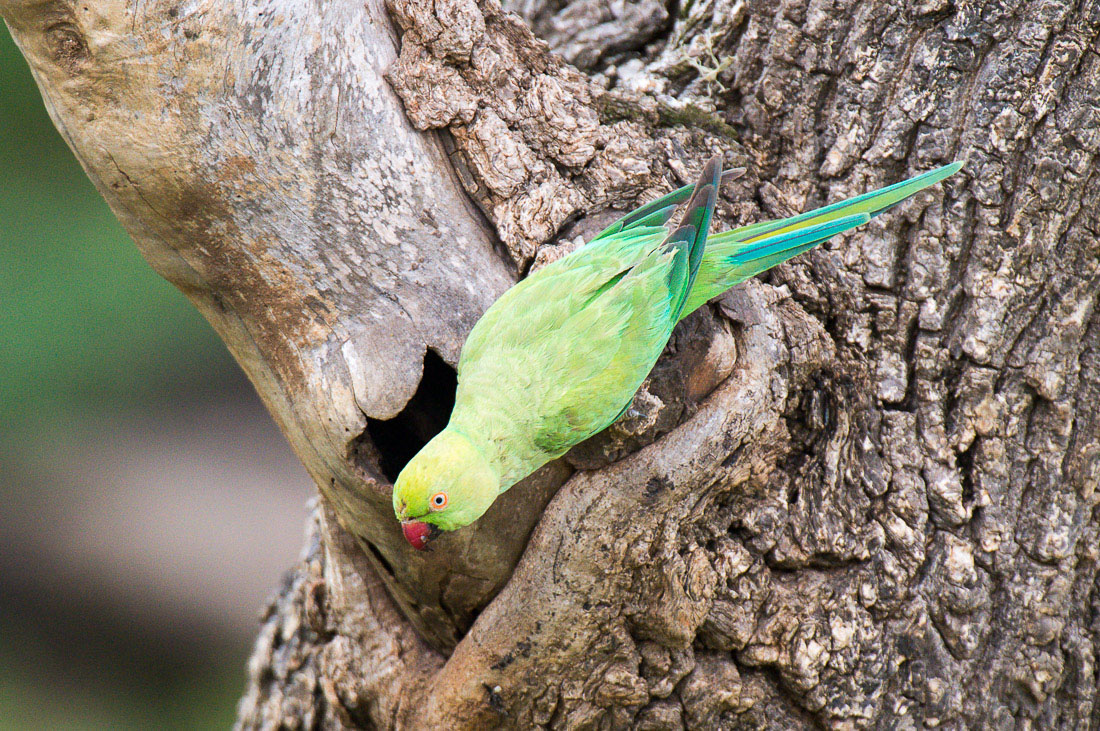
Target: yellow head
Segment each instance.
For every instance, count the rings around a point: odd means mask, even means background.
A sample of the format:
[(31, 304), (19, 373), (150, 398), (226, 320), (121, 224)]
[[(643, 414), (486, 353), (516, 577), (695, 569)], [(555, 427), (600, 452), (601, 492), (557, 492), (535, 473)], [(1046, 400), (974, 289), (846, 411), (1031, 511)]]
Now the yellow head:
[(441, 531), (453, 530), (469, 524), (481, 516), (495, 500), (499, 492), (499, 478), (481, 452), (463, 435), (450, 429), (445, 429), (424, 446), (399, 474), (393, 490), (393, 503), (396, 517), (401, 521), (405, 538), (420, 551)]

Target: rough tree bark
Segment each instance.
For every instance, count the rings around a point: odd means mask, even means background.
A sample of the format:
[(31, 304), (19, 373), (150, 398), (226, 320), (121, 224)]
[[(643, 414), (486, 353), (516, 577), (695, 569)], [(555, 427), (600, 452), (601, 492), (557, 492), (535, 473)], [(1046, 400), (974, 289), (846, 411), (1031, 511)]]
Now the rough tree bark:
[[(1095, 2), (832, 2), (527, 0), (504, 11), (496, 0), (304, 0), (0, 0), (0, 10), (32, 67), (54, 120), (151, 265), (190, 297), (230, 346), (321, 489), (305, 551), (264, 621), (239, 714), (241, 727), (853, 728), (858, 727), (1099, 728), (1100, 574), (1100, 318), (1097, 314), (1100, 189), (1093, 167), (1100, 144), (1100, 6)], [(628, 418), (510, 491), (475, 527), (443, 538), (428, 556), (406, 549), (389, 508), (389, 483), (403, 462), (447, 418), (461, 340), (483, 309), (515, 279), (572, 246), (622, 209), (686, 181), (716, 151), (751, 171), (724, 191), (721, 225), (785, 215), (966, 156), (965, 173), (871, 224), (724, 296), (683, 323)]]

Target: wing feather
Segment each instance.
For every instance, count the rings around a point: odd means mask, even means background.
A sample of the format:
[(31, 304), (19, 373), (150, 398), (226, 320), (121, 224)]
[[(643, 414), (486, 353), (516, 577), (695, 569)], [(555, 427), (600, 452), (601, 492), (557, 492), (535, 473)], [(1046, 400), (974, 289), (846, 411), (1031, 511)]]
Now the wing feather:
[(664, 224), (671, 215), (668, 202), (627, 216), (619, 229), (543, 268), (509, 290), (481, 318), (468, 337), (459, 362), (459, 385), (451, 425), (471, 438), (477, 438), (499, 466), (506, 486), (608, 425), (623, 411), (662, 352), (692, 287), (700, 263), (721, 177), (720, 157), (706, 163), (703, 175), (692, 191), (682, 223), (672, 234)]
[(644, 246), (625, 249), (636, 257), (609, 256), (601, 246), (576, 257), (569, 265), (554, 268), (555, 262), (510, 290), (519, 290), (502, 309), (491, 308), (475, 327), (467, 341), (459, 363), (459, 386), (452, 422), (462, 433), (483, 435), (489, 445), (505, 445), (494, 454), (507, 480), (523, 475), (610, 424), (639, 387), (659, 355), (671, 331), (673, 298), (667, 279), (674, 257), (661, 247), (663, 239), (652, 235)]

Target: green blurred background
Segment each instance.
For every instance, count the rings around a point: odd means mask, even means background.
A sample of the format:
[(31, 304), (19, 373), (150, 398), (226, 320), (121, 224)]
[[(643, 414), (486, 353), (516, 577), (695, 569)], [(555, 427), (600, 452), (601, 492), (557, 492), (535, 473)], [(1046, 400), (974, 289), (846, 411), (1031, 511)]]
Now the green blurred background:
[(219, 340), (183, 296), (151, 272), (54, 129), (25, 63), (0, 22), (0, 498), (0, 728), (217, 728), (230, 726), (244, 681), (244, 665), (264, 600), (292, 564), (301, 538), (310, 483)]

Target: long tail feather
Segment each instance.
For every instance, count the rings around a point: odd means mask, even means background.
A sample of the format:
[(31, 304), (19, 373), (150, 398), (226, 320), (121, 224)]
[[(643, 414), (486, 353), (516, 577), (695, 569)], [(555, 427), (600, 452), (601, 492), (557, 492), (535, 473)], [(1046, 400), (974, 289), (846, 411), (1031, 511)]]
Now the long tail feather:
[(731, 270), (736, 270), (736, 275), (743, 279), (764, 271), (781, 262), (837, 234), (868, 222), (871, 217), (866, 213), (859, 213), (823, 223), (775, 234), (764, 239), (754, 238), (748, 245), (742, 244), (735, 253), (728, 256), (726, 261)]
[(685, 316), (713, 297), (740, 282), (810, 249), (832, 236), (859, 225), (895, 206), (919, 191), (942, 180), (958, 171), (964, 163), (956, 162), (885, 188), (783, 220), (764, 222), (713, 235), (706, 242), (706, 252), (694, 285), (680, 316)]
[(872, 218), (893, 207), (912, 195), (956, 173), (964, 163), (957, 161), (890, 186), (805, 213), (785, 219), (754, 224), (719, 234), (737, 241), (746, 241), (776, 234), (802, 227), (830, 221), (845, 216), (867, 212)]

